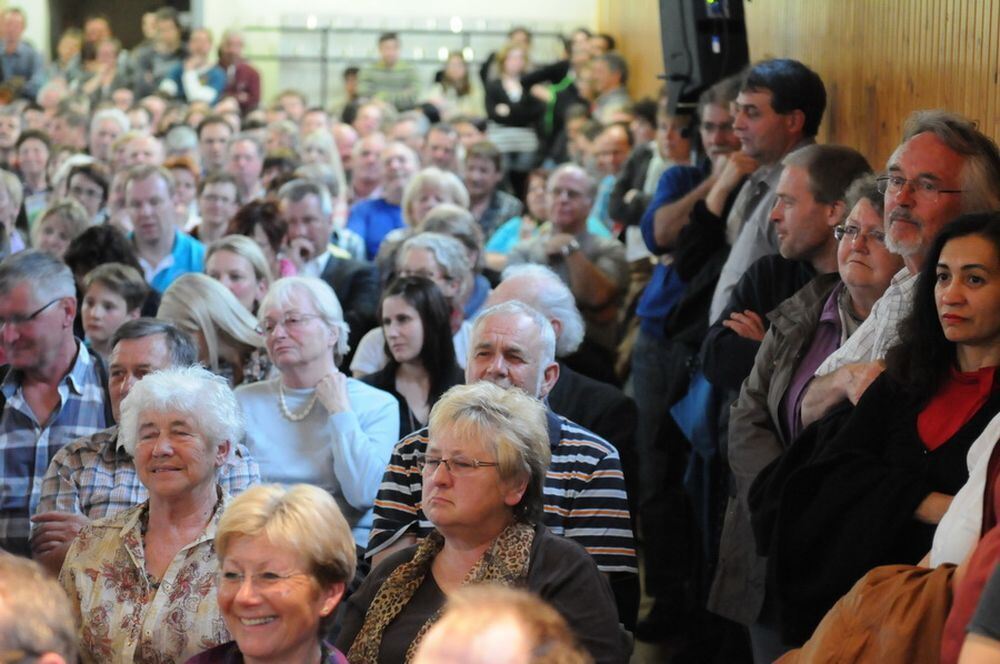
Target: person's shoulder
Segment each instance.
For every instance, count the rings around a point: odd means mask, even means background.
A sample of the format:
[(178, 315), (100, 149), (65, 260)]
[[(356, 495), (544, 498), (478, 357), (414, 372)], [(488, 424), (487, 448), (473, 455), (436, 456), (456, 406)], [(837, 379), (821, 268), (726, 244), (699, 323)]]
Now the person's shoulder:
[(76, 439), (66, 444), (55, 453), (52, 460), (52, 464), (63, 465), (69, 459), (73, 457), (84, 457), (90, 455), (100, 455), (106, 452), (109, 448), (113, 449), (117, 441), (118, 429), (116, 425)]
[(234, 392), (238, 400), (250, 400), (257, 399), (271, 395), (276, 391), (276, 383), (280, 378), (273, 379), (251, 383), (245, 383), (235, 388)]
[(359, 379), (348, 377), (347, 379), (348, 391), (352, 398), (358, 398), (366, 407), (366, 409), (371, 409), (389, 404), (396, 405), (396, 400), (394, 396), (383, 390), (373, 386)]
[(579, 455), (579, 461), (589, 460), (595, 464), (607, 456), (618, 456), (617, 449), (601, 436), (563, 416), (558, 416), (561, 425), (558, 445), (553, 450), (554, 454), (564, 453), (573, 447), (573, 453)]
[(542, 524), (537, 524), (535, 532), (535, 537), (532, 547), (532, 555), (531, 566), (550, 567), (546, 562), (551, 562), (551, 566), (565, 572), (569, 572), (571, 568), (583, 565), (597, 570), (596, 564), (582, 544), (572, 538), (558, 535)]

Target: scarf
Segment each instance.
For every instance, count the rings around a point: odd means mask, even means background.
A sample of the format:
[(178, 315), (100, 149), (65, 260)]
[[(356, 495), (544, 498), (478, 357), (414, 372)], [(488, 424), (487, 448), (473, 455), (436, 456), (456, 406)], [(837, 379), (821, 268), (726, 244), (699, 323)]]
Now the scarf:
[[(377, 664), (381, 642), (385, 630), (409, 602), (430, 572), (433, 560), (443, 547), (444, 539), (440, 533), (434, 531), (420, 542), (412, 559), (393, 570), (376, 593), (366, 613), (364, 623), (348, 653), (348, 660), (353, 664)], [(464, 581), (464, 585), (490, 582), (506, 586), (522, 585), (526, 579), (535, 527), (522, 523), (514, 523), (507, 527), (494, 541), (489, 548), (469, 572)], [(406, 663), (411, 661), (419, 644), (429, 629), (440, 618), (440, 608), (424, 624), (406, 651)]]

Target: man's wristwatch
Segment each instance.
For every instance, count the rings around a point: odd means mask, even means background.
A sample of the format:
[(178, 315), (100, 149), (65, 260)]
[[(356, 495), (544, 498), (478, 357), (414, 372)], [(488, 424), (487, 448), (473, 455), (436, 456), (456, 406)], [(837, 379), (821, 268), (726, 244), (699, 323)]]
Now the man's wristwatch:
[(574, 238), (560, 249), (560, 253), (563, 258), (567, 257), (571, 254), (579, 250), (580, 246), (577, 240)]

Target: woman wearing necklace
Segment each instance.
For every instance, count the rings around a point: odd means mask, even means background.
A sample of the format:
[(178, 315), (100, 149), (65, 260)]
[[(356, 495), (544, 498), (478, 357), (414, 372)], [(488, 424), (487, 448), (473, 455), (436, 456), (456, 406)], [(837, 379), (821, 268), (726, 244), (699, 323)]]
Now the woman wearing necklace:
[(447, 389), (463, 382), (463, 376), (455, 358), (450, 326), (451, 306), (433, 281), (424, 277), (403, 277), (394, 281), (384, 292), (380, 308), (380, 312), (388, 362), (386, 367), (364, 378), (365, 383), (392, 394), (399, 403), (400, 420), (399, 439), (425, 426), (432, 406)]
[(247, 417), (247, 445), (259, 464), (263, 481), (285, 484), (308, 483), (324, 488), (334, 497), (350, 526), (358, 546), (365, 546), (371, 524), (373, 503), (399, 431), (399, 408), (393, 396), (344, 375), (336, 368), (347, 351), (348, 328), (335, 293), (324, 281), (309, 277), (288, 277), (274, 283), (262, 302), (257, 316), (269, 356), (279, 373), (278, 378), (240, 387), (235, 393)]
[(156, 371), (135, 384), (121, 403), (120, 442), (134, 462), (139, 479), (148, 491), (149, 499), (134, 508), (93, 522), (83, 528), (68, 551), (60, 576), (79, 624), (80, 659), (84, 663), (182, 662), (207, 647), (231, 641), (216, 601), (218, 563), (213, 542), (221, 515), (230, 499), (217, 482), (218, 471), (229, 462), (234, 445), (244, 437), (243, 419), (237, 402), (225, 381), (198, 366)]

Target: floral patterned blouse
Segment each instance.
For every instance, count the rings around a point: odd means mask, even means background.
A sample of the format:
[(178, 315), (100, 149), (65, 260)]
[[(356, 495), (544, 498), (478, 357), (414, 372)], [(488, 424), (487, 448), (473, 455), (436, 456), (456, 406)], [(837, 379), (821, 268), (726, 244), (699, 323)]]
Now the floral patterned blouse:
[(81, 661), (85, 663), (126, 663), (163, 664), (181, 662), (206, 649), (231, 640), (218, 608), (216, 595), (218, 566), (214, 543), (217, 525), (229, 497), (221, 491), (214, 515), (200, 536), (178, 552), (157, 585), (147, 576), (142, 533), (147, 516), (148, 501), (128, 510), (94, 522), (83, 528), (69, 550), (59, 578), (71, 601), (80, 627), (79, 639)]

